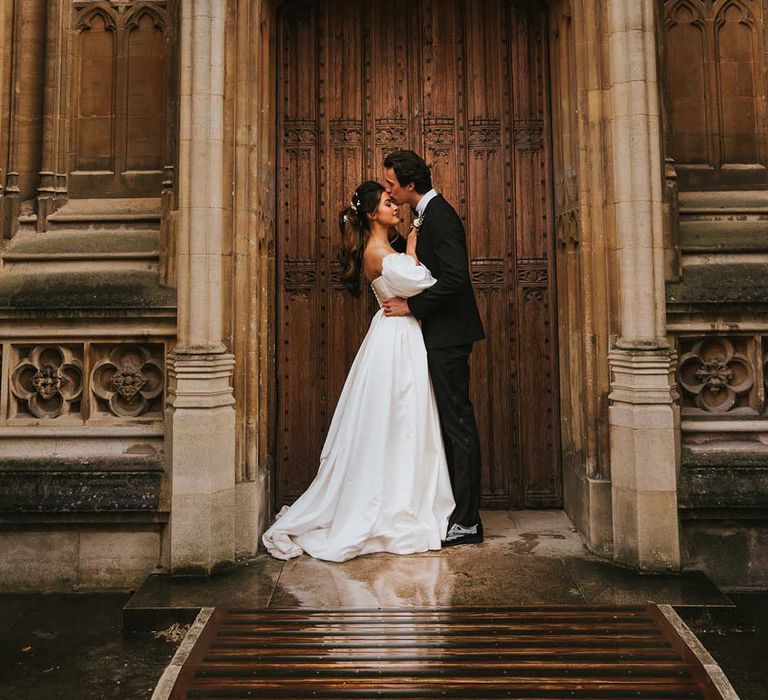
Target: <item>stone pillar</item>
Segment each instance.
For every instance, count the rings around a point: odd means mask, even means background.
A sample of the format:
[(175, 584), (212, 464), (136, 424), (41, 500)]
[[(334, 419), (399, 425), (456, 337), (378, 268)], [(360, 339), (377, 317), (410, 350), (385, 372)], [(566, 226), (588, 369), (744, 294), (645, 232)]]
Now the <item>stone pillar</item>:
[(67, 96), (65, 87), (69, 84), (66, 68), (68, 45), (70, 6), (61, 0), (47, 0), (46, 21), (45, 80), (43, 96), (43, 124), (41, 166), (38, 176), (37, 207), (37, 231), (45, 231), (47, 227), (47, 219), (61, 204), (66, 198), (66, 176), (61, 166), (65, 148), (62, 142), (62, 121), (65, 117)]
[(660, 135), (660, 94), (657, 70), (655, 0), (611, 0), (607, 5), (607, 35), (610, 82), (612, 161), (615, 193), (616, 241), (620, 307), (619, 311), (620, 337), (609, 354), (611, 385), (609, 415), (610, 431), (614, 556), (618, 561), (646, 570), (676, 569), (681, 565), (676, 489), (679, 458), (679, 419), (674, 380), (675, 355), (667, 342), (664, 288), (663, 171)]
[(231, 207), (231, 236), (234, 259), (231, 283), (231, 302), (227, 308), (231, 314), (232, 346), (236, 359), (234, 386), (237, 402), (236, 502), (237, 556), (252, 556), (257, 550), (271, 515), (271, 480), (273, 469), (275, 356), (274, 349), (274, 260), (276, 160), (275, 60), (274, 39), (277, 3), (272, 0), (248, 0), (228, 4), (228, 50), (236, 57), (228, 65), (225, 124), (232, 130), (227, 140), (233, 180)]
[[(29, 0), (25, 2), (0, 2), (0, 19), (3, 23), (0, 33), (5, 44), (1, 61), (0, 85), (3, 89), (3, 96), (0, 100), (3, 110), (0, 120), (0, 126), (7, 129), (7, 153), (0, 147), (4, 159), (0, 167), (8, 170), (1, 173), (5, 180), (4, 205), (0, 222), (3, 238), (12, 238), (16, 231), (22, 202), (32, 199), (36, 195), (41, 161), (43, 93), (44, 89), (46, 45), (46, 14), (47, 0)], [(7, 95), (7, 102), (2, 104)]]
[(167, 442), (171, 471), (171, 518), (166, 539), (166, 562), (173, 573), (209, 573), (234, 559), (235, 525), (235, 411), (231, 382), (234, 360), (222, 341), (222, 288), (224, 51), (225, 34), (224, 3), (217, 0), (193, 0), (181, 3), (181, 58), (178, 243), (177, 259), (178, 281), (178, 343), (169, 359), (169, 404)]

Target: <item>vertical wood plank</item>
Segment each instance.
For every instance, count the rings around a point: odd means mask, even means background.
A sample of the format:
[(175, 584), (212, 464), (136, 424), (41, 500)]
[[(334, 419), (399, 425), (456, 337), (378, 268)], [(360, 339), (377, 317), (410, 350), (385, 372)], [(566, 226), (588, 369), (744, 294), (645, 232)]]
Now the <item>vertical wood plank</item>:
[(304, 79), (307, 67), (319, 66), (319, 48), (317, 42), (319, 15), (317, 4), (286, 6), (281, 16), (278, 51), (282, 71), (277, 93), (281, 114), (278, 130), (280, 144), (278, 162), (279, 175), (277, 228), (280, 256), (278, 282), (278, 438), (276, 496), (278, 505), (291, 502), (306, 488), (308, 476), (316, 473), (320, 430), (319, 337), (319, 304), (317, 248), (318, 191), (318, 78)]

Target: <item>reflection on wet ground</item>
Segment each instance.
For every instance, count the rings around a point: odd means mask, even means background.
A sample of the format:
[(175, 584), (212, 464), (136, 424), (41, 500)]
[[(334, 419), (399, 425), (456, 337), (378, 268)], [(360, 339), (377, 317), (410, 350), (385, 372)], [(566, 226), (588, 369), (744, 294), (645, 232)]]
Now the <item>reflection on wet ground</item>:
[(731, 605), (725, 596), (705, 576), (693, 573), (661, 576), (638, 575), (589, 554), (563, 511), (484, 512), (485, 543), (408, 556), (384, 554), (368, 555), (342, 564), (319, 561), (305, 556), (284, 563), (262, 554), (228, 574), (211, 579), (173, 579), (162, 576), (150, 577), (131, 601), (128, 614), (150, 608), (189, 609), (204, 606), (249, 607), (408, 607), (474, 605), (575, 604), (589, 603), (620, 605), (654, 602), (678, 605)]

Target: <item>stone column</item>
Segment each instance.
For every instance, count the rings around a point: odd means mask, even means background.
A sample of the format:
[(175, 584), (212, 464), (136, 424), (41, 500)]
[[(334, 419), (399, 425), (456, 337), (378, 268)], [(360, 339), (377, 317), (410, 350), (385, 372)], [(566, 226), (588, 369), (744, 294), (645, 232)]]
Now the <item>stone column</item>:
[(4, 159), (0, 168), (7, 168), (7, 172), (0, 172), (5, 181), (5, 199), (0, 222), (3, 238), (12, 238), (16, 231), (21, 203), (36, 196), (40, 170), (42, 141), (42, 117), (46, 47), (46, 14), (47, 0), (31, 0), (13, 3), (8, 0), (0, 3), (0, 19), (3, 23), (0, 33), (3, 41), (0, 78), (3, 95), (0, 99), (3, 109), (0, 126), (7, 128), (7, 154), (0, 146)]
[(680, 565), (679, 535), (676, 490), (679, 455), (679, 420), (674, 379), (675, 356), (667, 341), (664, 288), (663, 169), (660, 136), (660, 95), (657, 68), (655, 0), (611, 0), (607, 5), (607, 33), (610, 86), (612, 157), (615, 196), (617, 262), (620, 290), (620, 337), (609, 354), (611, 385), (609, 414), (610, 430), (614, 555), (618, 561), (647, 570), (675, 569)]
[(275, 72), (274, 40), (277, 3), (272, 0), (248, 0), (229, 4), (227, 42), (235, 60), (231, 61), (226, 83), (226, 103), (231, 112), (225, 115), (225, 124), (229, 123), (232, 133), (228, 143), (233, 181), (231, 232), (234, 260), (231, 283), (232, 345), (237, 364), (233, 383), (237, 400), (236, 525), (237, 529), (236, 550), (238, 556), (252, 556), (257, 550), (271, 513), (272, 444), (274, 439), (273, 421), (275, 417), (274, 388), (274, 263), (276, 151)]
[(178, 243), (178, 343), (169, 359), (169, 405), (167, 441), (171, 470), (171, 519), (166, 538), (166, 562), (173, 573), (209, 573), (234, 559), (235, 437), (235, 411), (231, 382), (234, 360), (222, 341), (222, 286), (224, 53), (225, 32), (224, 3), (217, 0), (193, 0), (181, 3), (181, 56)]
[(68, 84), (68, 77), (65, 64), (68, 50), (69, 20), (71, 9), (68, 4), (60, 0), (47, 0), (46, 23), (46, 37), (43, 102), (43, 123), (41, 165), (39, 176), (37, 196), (37, 231), (45, 231), (47, 227), (47, 219), (61, 204), (66, 198), (66, 176), (61, 166), (65, 148), (62, 139), (61, 127), (65, 114), (67, 97), (65, 88)]

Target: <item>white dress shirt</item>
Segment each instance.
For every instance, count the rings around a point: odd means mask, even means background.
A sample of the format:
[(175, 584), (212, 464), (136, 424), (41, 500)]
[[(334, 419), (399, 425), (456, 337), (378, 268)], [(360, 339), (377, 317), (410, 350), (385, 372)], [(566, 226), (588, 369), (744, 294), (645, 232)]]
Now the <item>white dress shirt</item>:
[(432, 199), (438, 195), (437, 191), (433, 188), (424, 194), (416, 206), (416, 212), (418, 217), (423, 216), (427, 206)]

